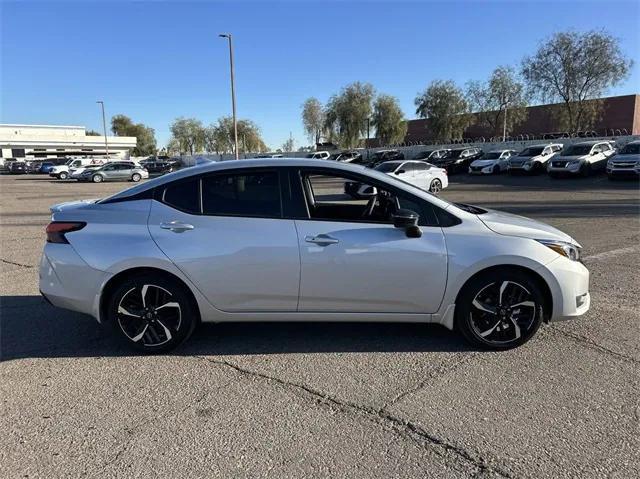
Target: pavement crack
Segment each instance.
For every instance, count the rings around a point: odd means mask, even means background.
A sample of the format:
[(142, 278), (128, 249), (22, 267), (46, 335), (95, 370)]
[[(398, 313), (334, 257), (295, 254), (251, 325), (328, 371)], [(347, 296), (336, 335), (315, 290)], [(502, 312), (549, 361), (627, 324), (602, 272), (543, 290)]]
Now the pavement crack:
[(15, 262), (8, 260), (7, 260), (0, 258), (0, 262), (11, 265), (13, 265), (25, 268), (35, 268), (35, 266), (33, 265), (29, 265)]
[(394, 432), (400, 437), (411, 441), (421, 447), (428, 447), (440, 455), (444, 452), (451, 454), (477, 469), (475, 476), (481, 476), (488, 473), (506, 478), (512, 477), (508, 472), (499, 467), (489, 464), (485, 459), (474, 454), (462, 447), (451, 443), (430, 433), (419, 425), (396, 416), (383, 409), (379, 410), (348, 401), (342, 400), (303, 384), (291, 381), (248, 369), (223, 359), (219, 359), (203, 356), (194, 356), (216, 365), (231, 368), (241, 375), (274, 383), (294, 392), (301, 393), (296, 395), (311, 397), (316, 404), (327, 406), (348, 414), (355, 414), (364, 417), (371, 422)]
[(551, 325), (549, 329), (556, 333), (574, 340), (590, 348), (607, 355), (613, 356), (619, 359), (636, 364), (640, 364), (639, 360), (633, 357), (610, 349), (599, 344), (590, 338), (571, 332), (563, 330), (555, 326)]

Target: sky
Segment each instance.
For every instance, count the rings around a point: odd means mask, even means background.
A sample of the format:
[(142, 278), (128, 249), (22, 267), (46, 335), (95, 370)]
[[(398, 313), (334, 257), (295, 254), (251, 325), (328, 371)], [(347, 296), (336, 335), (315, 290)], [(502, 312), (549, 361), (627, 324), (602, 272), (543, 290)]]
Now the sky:
[(635, 61), (629, 80), (607, 92), (612, 95), (640, 93), (640, 1), (466, 1), (462, 2), (264, 1), (260, 2), (186, 1), (37, 2), (0, 0), (0, 123), (81, 125), (102, 132), (101, 113), (95, 100), (104, 100), (107, 115), (124, 114), (155, 129), (159, 147), (164, 146), (170, 137), (169, 125), (176, 117), (195, 117), (207, 125), (231, 113), (228, 46), (218, 33), (233, 33), (238, 118), (254, 120), (260, 127), (267, 144), (276, 150), (293, 134), (296, 147), (309, 144), (301, 124), (301, 105), (311, 95), (324, 102), (352, 81), (370, 82), (378, 92), (396, 96), (407, 118), (415, 118), (414, 98), (434, 79), (453, 79), (460, 87), (470, 80), (485, 80), (497, 65), (519, 65), (524, 55), (533, 54), (541, 41), (557, 31), (604, 29), (620, 39), (623, 52)]

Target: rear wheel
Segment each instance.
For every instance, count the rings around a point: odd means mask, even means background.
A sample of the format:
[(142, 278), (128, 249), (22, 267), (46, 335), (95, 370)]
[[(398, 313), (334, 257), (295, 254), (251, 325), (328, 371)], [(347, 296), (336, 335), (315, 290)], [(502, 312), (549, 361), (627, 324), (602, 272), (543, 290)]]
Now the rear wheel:
[(113, 293), (108, 304), (108, 317), (120, 338), (130, 346), (149, 353), (166, 352), (178, 346), (191, 335), (197, 323), (197, 315), (191, 298), (180, 283), (170, 278), (154, 275), (140, 275), (126, 279)]
[(432, 180), (431, 185), (430, 183), (429, 191), (434, 194), (438, 194), (442, 189), (442, 184), (441, 180), (436, 178)]
[(131, 178), (132, 181), (135, 182), (139, 182), (141, 179), (141, 175), (137, 173), (134, 173)]
[(505, 269), (487, 272), (470, 281), (461, 292), (456, 303), (456, 327), (468, 341), (474, 345), (490, 349), (509, 349), (522, 345), (535, 335), (543, 319), (543, 303), (544, 297), (537, 283), (528, 275), (519, 271)]
[(92, 176), (92, 181), (95, 183), (99, 183), (103, 181), (103, 177), (101, 175), (97, 174)]

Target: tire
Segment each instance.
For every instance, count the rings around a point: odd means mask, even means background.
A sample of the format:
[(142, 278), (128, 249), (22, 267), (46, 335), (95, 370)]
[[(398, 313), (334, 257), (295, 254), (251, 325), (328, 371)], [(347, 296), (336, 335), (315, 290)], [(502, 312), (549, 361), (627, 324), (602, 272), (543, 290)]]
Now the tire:
[(586, 162), (581, 166), (580, 171), (580, 175), (583, 177), (588, 177), (591, 173), (591, 167), (589, 163)]
[(517, 347), (525, 343), (535, 335), (543, 320), (543, 312), (544, 296), (538, 284), (532, 277), (521, 271), (506, 268), (493, 270), (476, 276), (463, 287), (456, 301), (455, 324), (456, 328), (468, 342), (475, 346), (487, 349), (504, 350)]
[(132, 175), (131, 180), (134, 182), (139, 182), (141, 179), (141, 175), (137, 173), (136, 173)]
[(94, 175), (93, 175), (91, 179), (92, 179), (92, 182), (96, 183), (100, 183), (104, 180), (102, 176), (98, 174)]
[[(107, 317), (121, 341), (133, 348), (148, 353), (163, 353), (176, 348), (191, 336), (199, 320), (196, 306), (183, 285), (170, 277), (147, 274), (142, 274), (127, 278), (116, 288), (107, 303)], [(144, 304), (141, 298), (145, 297)]]
[(442, 189), (442, 183), (440, 179), (436, 178), (431, 181), (429, 188), (429, 192), (433, 193), (431, 194), (437, 195)]
[(58, 176), (59, 179), (64, 180), (68, 178), (69, 176), (70, 175), (66, 172), (60, 172)]

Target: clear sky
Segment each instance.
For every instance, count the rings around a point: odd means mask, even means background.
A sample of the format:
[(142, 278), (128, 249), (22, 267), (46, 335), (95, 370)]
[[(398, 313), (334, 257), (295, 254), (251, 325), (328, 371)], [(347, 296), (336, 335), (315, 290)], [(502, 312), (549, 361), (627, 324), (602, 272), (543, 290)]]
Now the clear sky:
[(297, 146), (309, 144), (303, 134), (300, 116), (302, 102), (312, 95), (324, 102), (344, 85), (357, 80), (372, 83), (377, 90), (398, 97), (407, 118), (415, 118), (414, 98), (432, 79), (452, 79), (460, 85), (471, 79), (485, 79), (498, 64), (518, 65), (522, 57), (533, 52), (540, 41), (552, 33), (568, 29), (605, 29), (620, 38), (624, 52), (636, 61), (630, 79), (609, 94), (640, 93), (640, 2), (588, 1), (575, 2), (563, 1), (370, 2), (350, 1), (247, 2), (243, 1), (92, 2), (9, 2), (0, 0), (1, 33), (0, 62), (1, 99), (0, 123), (18, 123), (83, 125), (101, 131), (100, 109), (95, 100), (104, 99), (108, 116), (121, 113), (155, 128), (160, 147), (168, 141), (170, 121), (179, 116), (195, 117), (208, 124), (231, 111), (226, 40), (216, 37), (221, 31), (234, 34), (238, 116), (257, 122), (269, 147), (279, 148), (292, 131)]

